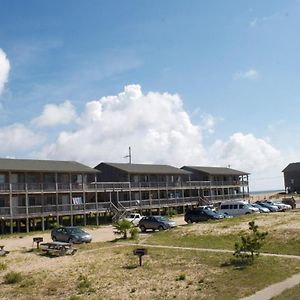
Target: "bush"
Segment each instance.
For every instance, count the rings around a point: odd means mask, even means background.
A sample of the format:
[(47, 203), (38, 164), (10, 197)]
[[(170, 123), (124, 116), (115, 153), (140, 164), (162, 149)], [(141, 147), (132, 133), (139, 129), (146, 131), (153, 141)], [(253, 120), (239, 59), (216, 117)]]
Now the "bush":
[(180, 274), (177, 278), (176, 276), (176, 281), (182, 281), (186, 279), (186, 275), (184, 274)]
[(14, 284), (22, 281), (23, 278), (21, 273), (12, 271), (4, 275), (4, 283), (7, 284)]
[(0, 262), (0, 272), (2, 270), (6, 270), (7, 269), (7, 265), (3, 262)]
[(87, 276), (80, 274), (78, 278), (78, 281), (77, 288), (82, 292), (87, 289), (90, 289), (91, 287), (91, 283), (89, 279), (88, 280)]
[(259, 255), (261, 247), (262, 247), (264, 241), (268, 234), (268, 232), (260, 232), (258, 231), (258, 227), (253, 220), (249, 223), (249, 230), (252, 232), (249, 234), (245, 234), (241, 236), (241, 241), (235, 243), (235, 251), (233, 255), (240, 259), (244, 260), (245, 259), (250, 259), (252, 263), (254, 261), (254, 257)]
[(120, 220), (116, 223), (113, 226), (115, 230), (114, 233), (119, 235), (123, 235), (123, 238), (126, 239), (127, 239), (128, 235), (128, 231), (129, 233), (131, 229), (132, 231), (132, 228), (135, 228), (133, 223), (125, 219), (121, 219), (123, 220)]
[(138, 231), (139, 232), (137, 227), (132, 227), (130, 230), (130, 238), (133, 239), (137, 239), (138, 235)]

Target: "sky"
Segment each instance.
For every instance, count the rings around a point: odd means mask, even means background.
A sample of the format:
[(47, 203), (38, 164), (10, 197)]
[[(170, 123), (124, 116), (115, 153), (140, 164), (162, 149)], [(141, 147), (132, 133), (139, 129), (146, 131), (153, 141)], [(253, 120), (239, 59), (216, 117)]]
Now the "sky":
[(132, 148), (132, 162), (138, 163), (168, 164), (179, 167), (186, 165), (203, 166), (227, 166), (250, 173), (250, 191), (284, 189), (282, 170), (290, 163), (300, 161), (299, 117), (300, 77), (300, 2), (295, 0), (220, 1), (141, 0), (115, 1), (88, 0), (41, 1), (0, 0), (0, 157), (66, 160), (75, 160), (93, 167), (102, 162), (127, 162), (128, 146)]

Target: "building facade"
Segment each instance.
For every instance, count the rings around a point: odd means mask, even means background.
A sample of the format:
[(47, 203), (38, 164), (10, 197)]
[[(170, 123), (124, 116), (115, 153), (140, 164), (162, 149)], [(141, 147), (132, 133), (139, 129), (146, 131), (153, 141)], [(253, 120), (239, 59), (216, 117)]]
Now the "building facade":
[(300, 162), (295, 162), (297, 163), (291, 163), (282, 171), (284, 174), (284, 179), (285, 191), (288, 193), (295, 193), (300, 194)]
[(184, 209), (189, 206), (233, 199), (238, 197), (243, 198), (249, 197), (248, 174), (227, 168), (225, 173), (219, 174), (213, 172), (200, 174), (200, 170), (195, 167), (184, 167), (180, 169), (166, 165), (101, 163), (94, 168), (72, 161), (29, 160), (13, 159), (0, 159), (0, 232), (9, 232), (50, 228), (53, 223), (77, 225), (79, 219), (82, 225), (86, 225), (91, 219), (97, 226), (101, 221), (101, 217), (106, 216), (114, 221), (123, 216), (129, 211), (137, 210), (151, 213), (153, 209), (159, 213), (170, 208)]

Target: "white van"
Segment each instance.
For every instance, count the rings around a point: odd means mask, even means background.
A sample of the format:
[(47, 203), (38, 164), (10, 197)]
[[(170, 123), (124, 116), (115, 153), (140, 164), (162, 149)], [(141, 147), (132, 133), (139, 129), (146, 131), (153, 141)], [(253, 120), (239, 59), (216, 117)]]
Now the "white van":
[(221, 203), (219, 210), (221, 213), (230, 215), (234, 216), (239, 215), (250, 214), (255, 213), (259, 213), (259, 209), (251, 206), (245, 201), (237, 201), (233, 202), (225, 202)]

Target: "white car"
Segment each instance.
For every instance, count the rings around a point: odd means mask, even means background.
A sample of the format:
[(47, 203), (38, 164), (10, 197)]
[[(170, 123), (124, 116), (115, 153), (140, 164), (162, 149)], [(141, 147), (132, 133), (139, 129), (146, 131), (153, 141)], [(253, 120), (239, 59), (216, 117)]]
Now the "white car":
[(142, 214), (136, 213), (132, 213), (130, 214), (126, 217), (124, 218), (127, 220), (131, 222), (136, 226), (138, 226), (139, 222), (144, 216), (140, 215)]
[(288, 210), (292, 208), (290, 205), (279, 202), (278, 202), (267, 200), (268, 201), (263, 201), (271, 205), (277, 206), (280, 211), (284, 211)]

